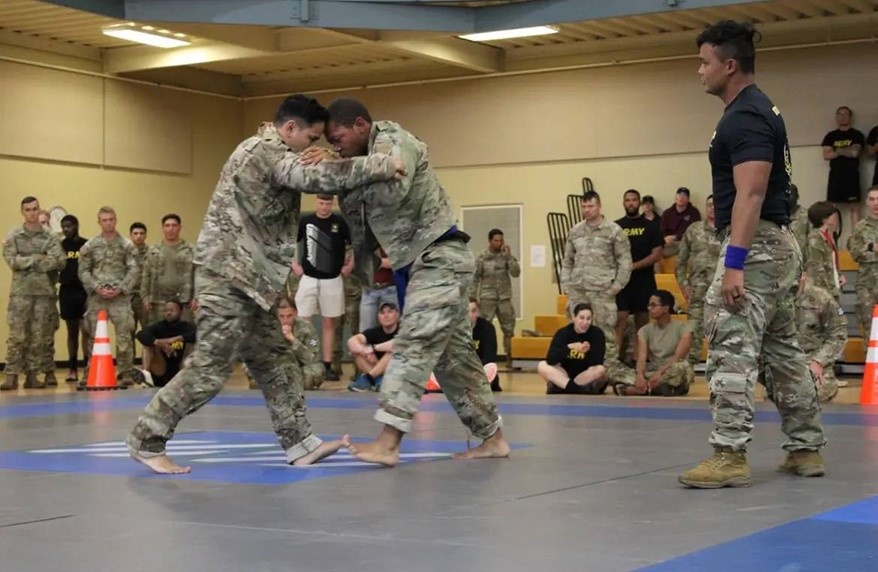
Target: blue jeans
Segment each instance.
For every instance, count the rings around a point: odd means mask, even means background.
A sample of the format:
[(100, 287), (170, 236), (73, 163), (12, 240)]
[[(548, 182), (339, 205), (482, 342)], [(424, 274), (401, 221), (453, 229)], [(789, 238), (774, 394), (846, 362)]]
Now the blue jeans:
[(378, 324), (377, 317), (380, 306), (386, 302), (398, 305), (397, 295), (395, 286), (391, 285), (380, 289), (372, 289), (364, 288), (360, 304), (360, 332), (376, 327)]

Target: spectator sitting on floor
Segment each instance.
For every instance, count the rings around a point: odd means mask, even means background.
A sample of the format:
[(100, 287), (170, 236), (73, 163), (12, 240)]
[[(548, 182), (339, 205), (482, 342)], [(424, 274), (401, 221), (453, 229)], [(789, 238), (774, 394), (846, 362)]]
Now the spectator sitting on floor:
[(392, 356), (393, 348), (393, 339), (397, 334), (399, 322), (399, 312), (398, 307), (395, 303), (385, 302), (379, 307), (378, 318), (379, 326), (367, 330), (350, 338), (348, 342), (348, 349), (355, 362), (357, 369), (360, 373), (357, 377), (347, 388), (351, 391), (360, 392), (372, 390), (378, 392), (384, 374)]
[(673, 396), (686, 395), (694, 379), (694, 369), (687, 359), (692, 341), (692, 334), (686, 323), (672, 320), (671, 313), (674, 303), (674, 296), (666, 290), (658, 290), (650, 298), (648, 306), (651, 322), (639, 330), (635, 384), (617, 383), (613, 388), (616, 395), (650, 395)]
[(572, 394), (602, 394), (607, 387), (606, 369), (604, 365), (606, 342), (603, 331), (597, 327), (592, 327), (593, 313), (591, 306), (585, 302), (575, 305), (573, 312), (573, 322), (557, 331), (551, 342), (546, 359), (538, 364), (537, 373), (547, 382), (547, 394), (565, 393)]
[(136, 334), (136, 338), (143, 346), (141, 380), (136, 370), (134, 375), (137, 380), (150, 386), (163, 387), (178, 373), (184, 360), (190, 353), (196, 340), (196, 328), (194, 324), (180, 319), (183, 311), (183, 305), (179, 300), (173, 299), (164, 303), (164, 320), (149, 325)]
[(285, 295), (279, 299), (277, 306), (277, 314), (284, 337), (291, 345), (292, 353), (302, 373), (303, 379), (303, 390), (316, 390), (321, 386), (324, 380), (324, 366), (320, 360), (318, 335), (311, 322), (298, 317), (297, 307), (292, 299)]
[[(480, 307), (477, 299), (472, 297), (469, 299), (468, 316), (473, 329), (472, 335), (476, 351), (480, 359), (483, 366), (496, 363), (497, 355), (497, 338), (496, 331), (492, 323), (480, 317)], [(493, 378), (488, 380), (491, 386), (492, 391), (498, 392), (502, 390), (499, 380), (499, 375), (494, 368), (491, 368), (494, 374)]]

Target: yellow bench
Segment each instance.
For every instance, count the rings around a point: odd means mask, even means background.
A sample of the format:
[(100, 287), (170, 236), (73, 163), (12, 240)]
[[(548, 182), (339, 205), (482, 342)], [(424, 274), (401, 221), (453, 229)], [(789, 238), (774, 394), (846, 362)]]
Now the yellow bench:
[(839, 258), (838, 265), (839, 263), (839, 270), (844, 271), (857, 271), (859, 267), (852, 257), (850, 251), (846, 250), (840, 250), (838, 254)]
[(846, 342), (843, 354), (843, 361), (847, 363), (865, 363), (866, 353), (866, 345), (863, 338), (855, 337), (851, 337)]
[(551, 337), (513, 337), (511, 341), (511, 353), (513, 359), (538, 360), (542, 360), (546, 357), (551, 340)]
[(534, 317), (534, 328), (540, 335), (551, 336), (558, 330), (569, 324), (568, 316), (562, 315), (539, 315)]

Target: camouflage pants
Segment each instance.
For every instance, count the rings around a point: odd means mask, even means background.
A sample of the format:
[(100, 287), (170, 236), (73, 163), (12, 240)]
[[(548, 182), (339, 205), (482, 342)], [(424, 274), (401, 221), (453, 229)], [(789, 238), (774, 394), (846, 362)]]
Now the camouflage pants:
[[(347, 285), (349, 280), (345, 279), (345, 313), (337, 319), (336, 323), (334, 348), (332, 364), (333, 370), (337, 373), (341, 373), (341, 364), (344, 351), (347, 346), (347, 339), (352, 336), (360, 332), (360, 306), (362, 295), (362, 290), (356, 281), (356, 287)], [(345, 329), (346, 325), (349, 330), (346, 336)]]
[(509, 299), (504, 300), (482, 299), (479, 303), (481, 316), (489, 322), (493, 321), (495, 314), (499, 322), (503, 336), (503, 341), (504, 351), (508, 361), (511, 356), (511, 340), (514, 335), (514, 331), (516, 318), (514, 307)]
[(710, 285), (709, 283), (697, 283), (692, 285), (692, 293), (689, 300), (688, 309), (688, 318), (690, 327), (693, 333), (692, 343), (690, 348), (689, 357), (689, 362), (694, 365), (701, 361), (702, 348), (705, 334), (704, 329), (704, 320), (705, 298)]
[(607, 292), (592, 292), (569, 289), (568, 294), (568, 315), (572, 315), (574, 307), (581, 303), (589, 303), (593, 310), (593, 323), (602, 330), (605, 336), (606, 350), (604, 364), (607, 370), (607, 378), (610, 385), (618, 382), (625, 383), (633, 374), (633, 370), (623, 365), (618, 358), (619, 353), (615, 341), (615, 330), (617, 319), (617, 309), (615, 297)]
[[(857, 277), (856, 290), (857, 306), (858, 316), (864, 340), (868, 341), (870, 337), (872, 325), (872, 316), (874, 307), (878, 302), (878, 288), (875, 287), (875, 280), (870, 271), (867, 275), (862, 268)], [(867, 268), (871, 271), (871, 266)]]
[(393, 355), (381, 385), (381, 408), (375, 415), (376, 420), (404, 432), (409, 432), (431, 371), (435, 374), (448, 400), (465, 426), (478, 438), (485, 439), (494, 434), (502, 424), (485, 372), (473, 346), (471, 328), (467, 315), (468, 298), (466, 294), (474, 272), (474, 257), (465, 243), (457, 241), (447, 241), (429, 246), (413, 263), (398, 333), (394, 340)]
[(10, 296), (7, 313), (7, 320), (9, 335), (7, 342), (7, 354), (5, 370), (7, 374), (20, 374), (24, 372), (40, 373), (55, 372), (54, 353), (54, 336), (59, 324), (58, 312), (54, 296)]
[[(683, 395), (688, 392), (689, 386), (694, 382), (695, 374), (694, 370), (691, 364), (685, 361), (681, 361), (675, 363), (668, 368), (661, 377), (661, 381), (658, 388), (652, 392), (658, 395)], [(648, 371), (646, 374), (647, 379), (654, 375), (655, 371)]]
[(307, 390), (316, 390), (324, 383), (324, 366), (320, 362), (301, 367), (303, 379), (303, 387)]
[(724, 307), (721, 295), (722, 280), (724, 272), (723, 262), (728, 241), (724, 243), (716, 273), (707, 295), (705, 319), (709, 348), (706, 376), (710, 390), (710, 400), (714, 426), (709, 442), (715, 447), (729, 447), (736, 451), (744, 451), (751, 437), (754, 413), (754, 390), (759, 374), (760, 361), (765, 364), (765, 385), (773, 389), (776, 405), (781, 416), (781, 428), (787, 437), (782, 447), (788, 451), (818, 449), (825, 444), (817, 395), (806, 357), (797, 340), (795, 296), (802, 267), (799, 248), (790, 232), (766, 221), (759, 221), (744, 268), (745, 301), (743, 310), (732, 313)]
[(199, 268), (196, 272), (196, 290), (200, 308), (197, 319), (198, 338), (193, 352), (186, 361), (181, 371), (165, 386), (157, 392), (142, 414), (127, 439), (128, 446), (147, 455), (162, 455), (180, 420), (197, 411), (219, 393), (231, 374), (233, 365), (242, 359), (263, 392), (275, 431), (290, 463), (320, 446), (321, 440), (312, 434), (306, 415), (300, 370), (295, 360), (284, 360), (285, 353), (291, 351), (288, 342), (284, 339), (274, 313), (263, 309), (241, 291), (229, 285), (227, 281), (210, 272)]
[(133, 333), (135, 328), (130, 297), (122, 295), (110, 300), (106, 300), (93, 293), (89, 297), (87, 303), (87, 309), (83, 322), (83, 327), (87, 335), (86, 360), (87, 365), (92, 351), (98, 311), (107, 310), (109, 320), (115, 326), (117, 370), (120, 375), (130, 376), (133, 366), (134, 351), (133, 340)]
[(135, 293), (130, 296), (131, 306), (134, 323), (132, 330), (136, 330), (138, 326), (142, 328), (145, 325), (147, 325), (152, 322), (145, 323), (143, 319), (149, 319), (143, 306), (143, 301), (141, 296), (139, 293)]

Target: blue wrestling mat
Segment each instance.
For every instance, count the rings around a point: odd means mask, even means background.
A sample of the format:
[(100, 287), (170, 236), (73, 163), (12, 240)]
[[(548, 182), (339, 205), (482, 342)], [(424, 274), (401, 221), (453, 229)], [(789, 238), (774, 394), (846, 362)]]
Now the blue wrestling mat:
[[(315, 465), (307, 467), (295, 467), (288, 465), (274, 434), (242, 432), (210, 431), (204, 432), (181, 433), (167, 445), (168, 454), (179, 464), (192, 467), (192, 473), (172, 477), (187, 480), (272, 485), (277, 485), (380, 469), (381, 467), (360, 461), (350, 455), (345, 449)], [(0, 452), (0, 469), (156, 478), (170, 478), (151, 473), (146, 467), (130, 459), (126, 446), (121, 440), (55, 448)], [(402, 443), (401, 464), (449, 459), (452, 454), (466, 449), (465, 442), (406, 439)], [(526, 445), (512, 444), (514, 449), (522, 448)], [(366, 442), (367, 438), (355, 439), (356, 442)]]

